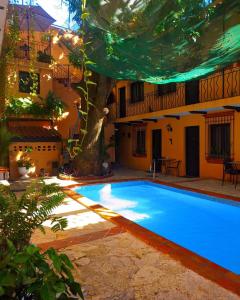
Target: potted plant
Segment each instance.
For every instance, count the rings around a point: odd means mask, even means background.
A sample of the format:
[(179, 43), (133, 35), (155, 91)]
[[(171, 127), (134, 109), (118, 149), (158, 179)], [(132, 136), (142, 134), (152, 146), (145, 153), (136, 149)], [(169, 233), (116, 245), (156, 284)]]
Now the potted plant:
[(53, 58), (52, 57), (52, 56), (44, 51), (38, 51), (37, 58), (38, 61), (41, 62), (51, 64)]
[(28, 176), (30, 170), (33, 166), (33, 164), (31, 160), (28, 155), (32, 150), (31, 148), (27, 148), (24, 153), (21, 157), (17, 162), (18, 167), (18, 171), (21, 176), (21, 179), (25, 179), (29, 178), (29, 174)]

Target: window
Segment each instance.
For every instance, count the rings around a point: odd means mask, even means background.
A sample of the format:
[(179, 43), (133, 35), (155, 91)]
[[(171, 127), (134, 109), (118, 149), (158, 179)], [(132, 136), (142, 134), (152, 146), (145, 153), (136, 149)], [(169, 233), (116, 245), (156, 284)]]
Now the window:
[[(19, 74), (19, 92), (25, 93), (29, 93), (33, 92), (33, 80), (29, 72), (24, 71), (20, 71)], [(36, 93), (39, 94), (40, 92), (40, 78), (39, 74), (33, 74), (37, 76), (36, 85), (37, 83), (36, 89)]]
[(135, 149), (134, 154), (137, 155), (145, 155), (146, 153), (146, 132), (145, 128), (140, 127), (136, 129), (135, 144)]
[(142, 82), (135, 82), (131, 84), (131, 103), (134, 103), (144, 101), (144, 83)]
[(215, 158), (220, 159), (230, 158), (230, 130), (230, 124), (228, 123), (226, 124), (213, 124), (209, 126), (210, 141), (210, 145), (209, 150), (210, 148), (210, 152), (209, 154), (211, 158)]
[(206, 160), (212, 163), (222, 163), (224, 159), (234, 159), (234, 132), (235, 124), (234, 119), (235, 113), (232, 111), (224, 111), (226, 112), (209, 113), (205, 115), (205, 123), (206, 121), (205, 130), (205, 134), (206, 156)]
[(157, 90), (158, 96), (162, 96), (167, 94), (176, 92), (176, 83), (170, 83), (168, 84), (160, 84), (157, 86)]

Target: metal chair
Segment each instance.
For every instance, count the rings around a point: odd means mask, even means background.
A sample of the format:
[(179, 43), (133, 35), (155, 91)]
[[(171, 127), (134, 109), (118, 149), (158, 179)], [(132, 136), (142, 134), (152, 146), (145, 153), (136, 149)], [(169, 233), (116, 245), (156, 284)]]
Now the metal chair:
[(222, 185), (224, 185), (225, 180), (225, 176), (228, 175), (230, 175), (230, 179), (234, 184), (234, 176), (238, 175), (236, 173), (236, 169), (233, 162), (229, 161), (224, 161), (223, 164), (223, 172), (222, 181)]

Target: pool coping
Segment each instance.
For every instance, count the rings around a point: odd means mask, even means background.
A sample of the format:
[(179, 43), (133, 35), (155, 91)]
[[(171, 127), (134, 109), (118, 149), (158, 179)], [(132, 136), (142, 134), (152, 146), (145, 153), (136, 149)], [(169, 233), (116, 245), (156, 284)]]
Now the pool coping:
[(189, 191), (229, 200), (240, 202), (240, 198), (214, 192), (203, 191), (199, 189), (186, 187), (179, 185), (176, 183), (167, 183), (157, 179), (145, 178), (140, 178), (132, 179), (128, 179), (114, 179), (106, 181), (89, 182), (81, 184), (74, 184), (63, 188), (65, 194), (92, 211), (96, 213), (105, 219), (121, 227), (134, 236), (156, 249), (168, 255), (179, 262), (186, 267), (192, 270), (205, 278), (214, 282), (226, 289), (240, 296), (240, 276), (222, 267), (199, 255), (165, 238), (153, 232), (107, 208), (99, 204), (89, 205), (89, 201), (83, 200), (87, 197), (77, 193), (72, 189), (81, 186), (131, 181), (139, 181), (143, 180)]

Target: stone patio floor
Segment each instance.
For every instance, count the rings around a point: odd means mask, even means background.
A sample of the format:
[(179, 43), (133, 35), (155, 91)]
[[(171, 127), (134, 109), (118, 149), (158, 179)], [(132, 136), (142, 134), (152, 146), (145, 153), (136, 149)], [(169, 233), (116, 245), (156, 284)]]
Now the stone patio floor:
[[(37, 230), (32, 238), (32, 242), (36, 243), (43, 249), (53, 247), (69, 255), (76, 268), (75, 275), (82, 285), (86, 300), (183, 300), (187, 299), (198, 300), (236, 300), (240, 298), (222, 287), (206, 279), (182, 265), (177, 261), (144, 243), (114, 224), (101, 218), (101, 217), (67, 196), (63, 204), (55, 211), (56, 215), (65, 216), (68, 220), (68, 228), (62, 232), (54, 233), (50, 231), (48, 221), (45, 225), (46, 236)], [(227, 183), (221, 187), (221, 182), (216, 180), (179, 178), (168, 176), (161, 176), (157, 179), (183, 186), (240, 197), (240, 186), (235, 190), (233, 184)], [(140, 178), (146, 177), (144, 172), (125, 169), (119, 169), (109, 181), (113, 179)], [(67, 186), (77, 182), (72, 181), (63, 181), (56, 178), (49, 178), (47, 182), (55, 182), (62, 186)], [(15, 182), (10, 185), (14, 191), (22, 191), (27, 183)]]

